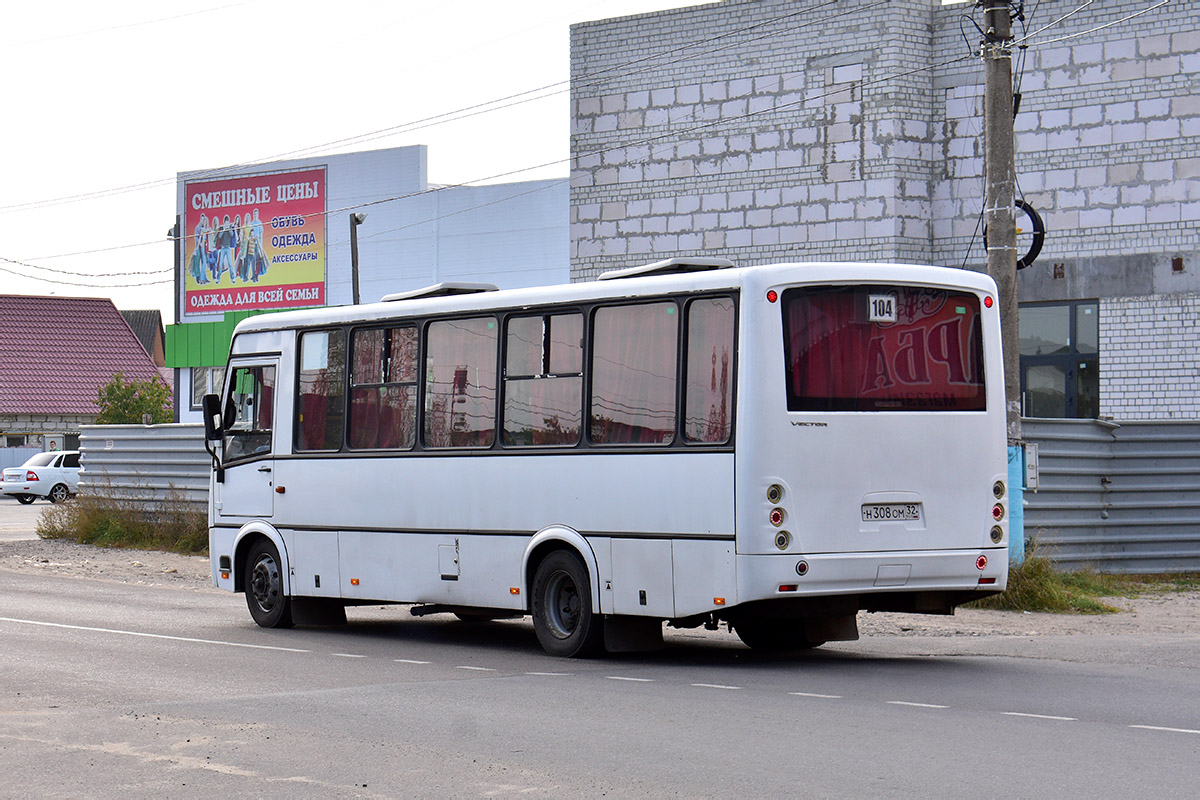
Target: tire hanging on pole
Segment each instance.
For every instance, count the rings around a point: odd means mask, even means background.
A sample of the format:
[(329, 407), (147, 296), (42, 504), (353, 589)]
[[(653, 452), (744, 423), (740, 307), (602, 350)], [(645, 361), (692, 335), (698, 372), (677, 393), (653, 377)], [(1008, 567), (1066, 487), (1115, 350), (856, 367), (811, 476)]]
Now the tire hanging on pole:
[[(1035, 209), (1023, 199), (1016, 199), (1015, 206), (1026, 214), (1030, 221), (1033, 234), (1033, 240), (1028, 250), (1016, 263), (1016, 267), (1019, 271), (1034, 263), (1043, 246), (1045, 237), (1045, 228), (1043, 220)], [(986, 223), (983, 228), (983, 241), (986, 250), (987, 244), (987, 228)]]

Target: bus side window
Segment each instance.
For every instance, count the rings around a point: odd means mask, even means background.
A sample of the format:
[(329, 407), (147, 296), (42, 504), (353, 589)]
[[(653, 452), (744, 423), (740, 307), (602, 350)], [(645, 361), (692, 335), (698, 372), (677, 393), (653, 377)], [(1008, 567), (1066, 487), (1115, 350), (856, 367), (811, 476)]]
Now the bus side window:
[(424, 402), (424, 446), (431, 448), (491, 447), (495, 439), (495, 410), (497, 386), (497, 323), (494, 316), (470, 319), (457, 319), (431, 322), (427, 329), (427, 355)]
[(593, 324), (592, 357), (592, 389), (590, 401), (590, 440), (597, 444), (635, 444), (668, 445), (674, 440), (676, 412), (676, 380), (678, 325), (677, 305), (673, 302), (658, 302), (636, 305), (601, 307), (595, 313)]
[(582, 344), (583, 316), (579, 313), (558, 314), (509, 318), (507, 327), (504, 379), (503, 441), (506, 446), (567, 446), (576, 444), (580, 438), (582, 415)]
[(730, 297), (696, 299), (687, 306), (687, 352), (683, 434), (686, 441), (696, 443), (723, 444), (729, 440), (731, 432), (734, 354), (734, 302)]
[(352, 338), (350, 414), (349, 421), (349, 446), (354, 449), (411, 449), (415, 444), (416, 419), (417, 331), (412, 325), (398, 328), (355, 331)]
[(304, 332), (300, 338), (300, 368), (296, 448), (302, 450), (340, 450), (343, 438), (345, 365), (345, 333), (341, 330)]

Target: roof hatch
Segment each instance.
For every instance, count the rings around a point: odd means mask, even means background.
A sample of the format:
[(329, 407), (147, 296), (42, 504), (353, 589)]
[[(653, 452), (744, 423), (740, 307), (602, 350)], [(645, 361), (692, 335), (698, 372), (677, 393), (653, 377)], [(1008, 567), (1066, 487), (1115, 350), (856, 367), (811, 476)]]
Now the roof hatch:
[(381, 298), (381, 302), (389, 302), (414, 299), (419, 299), (460, 295), (497, 291), (498, 287), (494, 284), (457, 282), (442, 282), (411, 291), (388, 294)]
[(632, 277), (642, 277), (730, 268), (734, 267), (733, 262), (725, 258), (709, 257), (677, 257), (640, 266), (616, 270), (607, 271), (598, 276), (598, 280), (609, 280)]

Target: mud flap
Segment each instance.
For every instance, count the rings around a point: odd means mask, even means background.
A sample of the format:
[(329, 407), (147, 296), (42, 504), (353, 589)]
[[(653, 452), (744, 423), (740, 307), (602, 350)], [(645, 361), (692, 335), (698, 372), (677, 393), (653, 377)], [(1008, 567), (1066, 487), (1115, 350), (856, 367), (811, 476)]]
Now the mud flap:
[(660, 619), (647, 617), (604, 615), (604, 636), (605, 648), (609, 653), (658, 650), (663, 648), (663, 625)]
[(859, 640), (859, 633), (857, 627), (856, 614), (836, 616), (808, 617), (804, 619), (805, 636), (810, 642), (855, 641)]
[(302, 597), (293, 597), (291, 601), (293, 623), (299, 626), (331, 626), (344, 625), (347, 621), (344, 604), (340, 601), (322, 598)]

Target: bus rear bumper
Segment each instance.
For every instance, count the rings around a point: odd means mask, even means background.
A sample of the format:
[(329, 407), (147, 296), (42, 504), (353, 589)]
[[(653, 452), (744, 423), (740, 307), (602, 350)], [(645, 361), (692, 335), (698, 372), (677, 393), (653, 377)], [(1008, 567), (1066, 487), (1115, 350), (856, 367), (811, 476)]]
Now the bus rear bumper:
[(863, 610), (897, 610), (948, 613), (954, 605), (1003, 591), (1007, 586), (1008, 552), (1006, 547), (961, 550), (877, 552), (799, 555), (744, 555), (738, 557), (739, 603), (825, 596), (857, 596), (856, 604)]

